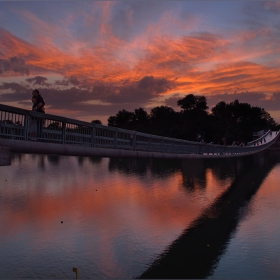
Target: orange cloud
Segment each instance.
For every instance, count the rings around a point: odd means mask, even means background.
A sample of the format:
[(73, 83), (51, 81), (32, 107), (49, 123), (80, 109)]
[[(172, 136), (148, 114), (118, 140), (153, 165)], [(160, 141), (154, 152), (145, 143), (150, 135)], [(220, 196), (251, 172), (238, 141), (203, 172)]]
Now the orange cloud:
[[(91, 11), (87, 12), (82, 10), (59, 19), (58, 23), (46, 22), (29, 12), (23, 11), (18, 13), (33, 27), (34, 35), (28, 42), (18, 38), (6, 30), (0, 29), (1, 52), (0, 69), (1, 74), (12, 77), (18, 75), (43, 76), (47, 78), (50, 74), (68, 78), (72, 77), (78, 81), (74, 86), (79, 90), (83, 90), (83, 103), (94, 100), (108, 103), (110, 98), (118, 96), (120, 100), (127, 100), (126, 104), (136, 105), (131, 103), (131, 97), (141, 93), (137, 89), (137, 84), (146, 77), (152, 77), (157, 80), (164, 79), (169, 82), (169, 86), (164, 88), (160, 91), (146, 90), (145, 99), (139, 105), (144, 106), (161, 96), (183, 95), (191, 93), (209, 96), (219, 94), (239, 92), (262, 92), (266, 94), (271, 94), (278, 91), (280, 69), (278, 60), (272, 58), (279, 56), (280, 49), (277, 44), (272, 27), (262, 27), (253, 31), (243, 30), (235, 31), (226, 35), (206, 32), (191, 33), (190, 26), (198, 28), (200, 19), (193, 16), (189, 21), (184, 21), (180, 18), (176, 18), (172, 11), (165, 12), (159, 16), (157, 21), (145, 25), (143, 30), (130, 36), (118, 36), (114, 29), (113, 14), (114, 2), (98, 3), (91, 7)], [(85, 23), (85, 28), (90, 28), (82, 34), (75, 34), (71, 27), (80, 21)], [(123, 23), (129, 32), (133, 25), (133, 10), (127, 10), (127, 20)], [(50, 85), (49, 89), (57, 90), (62, 88), (64, 83)], [(90, 16), (94, 9), (100, 11), (98, 19), (96, 15)], [(72, 103), (81, 102), (74, 97), (70, 97)], [(104, 90), (102, 99), (100, 90)]]
[[(207, 34), (178, 38), (174, 38), (166, 36), (158, 36), (148, 43), (144, 43), (147, 49), (142, 50), (142, 54), (138, 59), (132, 51), (128, 52), (128, 60), (125, 59), (125, 53), (121, 48), (125, 46), (125, 42), (115, 36), (112, 31), (110, 25), (104, 23), (101, 31), (104, 47), (94, 46), (90, 49), (83, 49), (84, 42), (76, 42), (72, 44), (74, 50), (80, 50), (75, 55), (70, 52), (64, 52), (53, 44), (54, 36), (45, 37), (40, 47), (34, 46), (17, 38), (3, 29), (1, 33), (4, 38), (4, 51), (6, 59), (10, 57), (20, 57), (24, 59), (25, 65), (33, 69), (57, 72), (65, 76), (83, 77), (92, 82), (102, 79), (103, 82), (118, 83), (124, 80), (137, 81), (148, 74), (157, 77), (166, 77), (170, 79), (177, 79), (178, 87), (171, 91), (195, 91), (205, 93), (220, 91), (241, 89), (246, 90), (266, 89), (267, 91), (276, 90), (271, 81), (278, 76), (279, 68), (273, 69), (250, 62), (240, 61), (230, 64), (229, 60), (235, 58), (235, 53), (231, 52), (229, 48), (230, 42), (215, 35)], [(47, 31), (54, 30), (52, 26), (48, 27), (33, 15), (27, 14), (26, 16)], [(125, 51), (131, 47), (137, 52), (137, 44), (144, 41), (141, 33), (131, 44), (126, 44)], [(104, 9), (104, 17), (109, 16), (110, 6)], [(269, 87), (262, 85), (264, 70), (266, 84), (270, 84)], [(213, 70), (203, 70), (208, 65), (212, 65)], [(134, 67), (128, 65), (133, 61)]]

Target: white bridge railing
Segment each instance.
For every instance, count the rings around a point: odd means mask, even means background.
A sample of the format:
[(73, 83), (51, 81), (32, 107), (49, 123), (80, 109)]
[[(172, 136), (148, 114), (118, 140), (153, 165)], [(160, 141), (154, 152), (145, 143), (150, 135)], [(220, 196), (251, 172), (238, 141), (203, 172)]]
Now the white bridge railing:
[(80, 121), (72, 119), (48, 114), (44, 114), (0, 104), (0, 138), (29, 141), (30, 137), (31, 119), (37, 123), (37, 140), (42, 142), (64, 144), (80, 145), (85, 146), (99, 148), (121, 149), (137, 151), (143, 151), (163, 153), (184, 154), (230, 155), (245, 154), (255, 153), (265, 149), (272, 145), (278, 136), (277, 132), (273, 132), (269, 131), (259, 139), (251, 142), (246, 146), (226, 146), (210, 144), (206, 144), (190, 141), (159, 136), (118, 128)]

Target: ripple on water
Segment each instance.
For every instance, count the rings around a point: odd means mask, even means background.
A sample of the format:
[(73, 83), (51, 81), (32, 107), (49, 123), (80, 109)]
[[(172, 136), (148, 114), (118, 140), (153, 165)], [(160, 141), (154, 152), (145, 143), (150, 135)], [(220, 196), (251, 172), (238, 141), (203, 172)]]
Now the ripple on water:
[[(80, 267), (80, 278), (130, 278), (138, 276), (188, 228), (235, 180), (242, 172), (242, 159), (222, 161), (197, 161), (141, 160), (129, 159), (118, 161), (106, 158), (95, 160), (84, 157), (54, 157), (38, 155), (25, 155), (13, 159), (12, 166), (0, 170), (0, 190), (0, 222), (6, 226), (0, 228), (0, 275), (5, 278), (74, 278), (73, 267)], [(272, 176), (268, 176), (247, 208), (239, 212), (243, 217), (225, 247), (225, 252), (213, 274), (213, 278), (244, 278), (256, 275), (249, 272), (250, 268), (264, 276), (269, 270), (271, 275), (280, 275), (277, 264), (280, 249), (277, 245), (280, 225), (278, 221), (279, 213), (278, 196), (279, 177), (274, 168)]]

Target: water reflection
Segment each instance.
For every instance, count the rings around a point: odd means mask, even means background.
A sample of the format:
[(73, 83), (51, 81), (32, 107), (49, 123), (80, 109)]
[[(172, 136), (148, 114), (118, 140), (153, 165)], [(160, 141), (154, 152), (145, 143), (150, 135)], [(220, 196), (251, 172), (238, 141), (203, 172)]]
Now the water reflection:
[(225, 180), (223, 181), (231, 180), (242, 170), (242, 166), (246, 165), (246, 161), (242, 158), (218, 159), (203, 159), (195, 158), (193, 159), (187, 159), (183, 160), (182, 165), (183, 185), (188, 191), (192, 191), (198, 188), (203, 189), (206, 187), (208, 178), (207, 179), (207, 174), (211, 173), (211, 177), (215, 177), (219, 180)]
[(55, 155), (47, 155), (48, 162), (55, 166), (58, 166), (59, 165), (60, 157), (61, 156)]
[(44, 171), (45, 170), (46, 160), (46, 156), (44, 155), (38, 155), (38, 165), (40, 169)]
[[(230, 187), (209, 206), (203, 212), (190, 226), (184, 230), (183, 234), (172, 243), (151, 265), (146, 271), (139, 276), (139, 278), (191, 278), (195, 279), (200, 278), (205, 278), (212, 275), (214, 269), (228, 245), (231, 237), (235, 231), (240, 220), (246, 216), (251, 199), (255, 194), (268, 174), (279, 161), (279, 155), (269, 154), (268, 150), (261, 155), (256, 155), (234, 160), (234, 168), (236, 168), (236, 176)], [(199, 172), (200, 176), (204, 178), (204, 172)]]
[(117, 171), (124, 174), (128, 174), (132, 173), (140, 176), (147, 175), (148, 172), (150, 172), (154, 175), (157, 175), (161, 177), (168, 177), (181, 170), (181, 161), (171, 159), (167, 160), (157, 159), (144, 159), (116, 158), (110, 158), (109, 163), (108, 169), (111, 173)]
[(102, 158), (98, 157), (89, 157), (88, 159), (91, 164), (93, 165), (97, 165), (97, 166), (102, 163)]
[[(246, 174), (254, 171), (263, 176), (268, 172), (266, 160), (251, 157), (228, 160), (162, 160), (91, 158), (87, 157), (64, 157), (37, 155), (13, 155), (12, 166), (5, 166), (0, 168), (0, 223), (6, 227), (0, 227), (0, 245), (1, 249), (0, 262), (0, 275), (6, 278), (73, 278), (71, 267), (80, 266), (81, 278), (131, 278), (141, 274), (145, 269), (170, 243), (180, 244), (182, 235), (185, 240), (192, 233), (201, 232), (201, 236), (208, 230), (212, 237), (211, 229), (205, 228), (205, 223), (214, 221), (218, 224), (222, 222), (215, 216), (226, 218), (217, 209), (232, 213), (232, 217), (239, 211), (244, 208), (244, 204), (227, 209), (222, 202), (229, 198), (224, 193), (231, 197), (240, 193), (229, 192), (246, 183)], [(221, 236), (222, 245), (216, 245), (210, 260), (204, 262), (209, 264), (204, 270), (205, 275), (209, 274), (224, 245), (227, 241)], [(225, 221), (227, 231), (222, 233), (228, 241), (236, 225), (233, 218), (229, 218), (229, 222)], [(172, 244), (165, 253), (168, 257), (169, 251), (181, 262), (180, 255)], [(212, 224), (214, 236), (219, 226)], [(201, 256), (202, 249), (192, 250), (193, 255), (197, 250)], [(195, 244), (195, 238), (187, 242)], [(273, 160), (268, 165), (272, 168)]]

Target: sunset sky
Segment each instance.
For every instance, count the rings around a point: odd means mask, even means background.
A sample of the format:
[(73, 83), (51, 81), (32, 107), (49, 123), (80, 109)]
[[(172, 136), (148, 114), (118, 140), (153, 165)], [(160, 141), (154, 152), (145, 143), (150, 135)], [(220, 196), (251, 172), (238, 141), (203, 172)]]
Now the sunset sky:
[(205, 95), (210, 108), (222, 100), (228, 102), (238, 99), (242, 102), (247, 102), (254, 106), (264, 107), (279, 124), (280, 120), (280, 1), (157, 1), (153, 0), (145, 1), (56, 1), (0, 1), (0, 103), (27, 109), (31, 108), (31, 89), (38, 88), (45, 100), (47, 113), (88, 121), (99, 119), (106, 125), (108, 117), (123, 109), (131, 111), (142, 106), (149, 114), (151, 107), (164, 105), (169, 106), (178, 111), (177, 101), (188, 94)]

